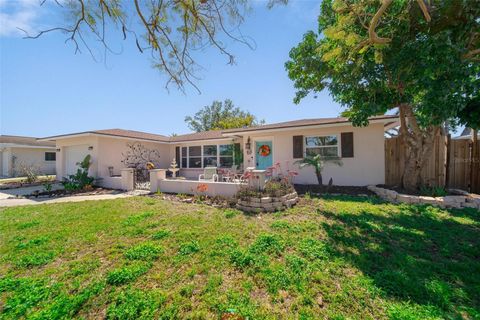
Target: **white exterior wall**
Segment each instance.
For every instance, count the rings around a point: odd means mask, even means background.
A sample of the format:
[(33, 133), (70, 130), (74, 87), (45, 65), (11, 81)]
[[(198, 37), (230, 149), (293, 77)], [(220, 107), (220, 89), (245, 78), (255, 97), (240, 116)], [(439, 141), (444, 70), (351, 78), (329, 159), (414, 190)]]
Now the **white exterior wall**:
[(383, 184), (385, 180), (384, 123), (378, 123), (376, 124), (371, 124), (367, 127), (335, 126), (326, 128), (310, 129), (300, 129), (285, 131), (278, 131), (273, 133), (261, 132), (250, 134), (244, 136), (244, 145), (249, 135), (251, 142), (252, 154), (248, 155), (244, 151), (244, 167), (250, 167), (255, 166), (255, 140), (273, 140), (273, 163), (279, 162), (285, 171), (288, 169), (297, 171), (300, 174), (294, 179), (294, 183), (301, 184), (317, 184), (316, 176), (312, 167), (307, 167), (300, 169), (298, 165), (294, 164), (297, 159), (293, 159), (293, 136), (303, 135), (304, 136), (315, 136), (338, 135), (339, 145), (339, 155), (341, 155), (341, 143), (340, 134), (343, 132), (353, 132), (354, 142), (354, 158), (342, 158), (343, 166), (340, 167), (334, 164), (327, 164), (322, 173), (324, 183), (328, 183), (329, 179), (332, 178), (335, 185), (351, 186), (363, 186), (373, 184)]
[(55, 166), (56, 161), (45, 161), (45, 152), (55, 152), (55, 148), (40, 148), (18, 147), (10, 147), (4, 148), (0, 155), (2, 159), (0, 160), (1, 167), (0, 176), (12, 177), (21, 175), (20, 165), (24, 164), (28, 166), (33, 166), (37, 168), (40, 175), (54, 175), (56, 171)]
[[(84, 137), (76, 137), (70, 138), (60, 139), (56, 141), (56, 148), (61, 150), (57, 152), (56, 162), (57, 180), (61, 180), (67, 176), (66, 159), (66, 152), (69, 146), (78, 146), (80, 145), (85, 146), (85, 152), (91, 156), (92, 165), (89, 170), (89, 176), (97, 177), (98, 148), (98, 138), (94, 136), (86, 136)], [(92, 150), (88, 150), (88, 147), (92, 147)]]

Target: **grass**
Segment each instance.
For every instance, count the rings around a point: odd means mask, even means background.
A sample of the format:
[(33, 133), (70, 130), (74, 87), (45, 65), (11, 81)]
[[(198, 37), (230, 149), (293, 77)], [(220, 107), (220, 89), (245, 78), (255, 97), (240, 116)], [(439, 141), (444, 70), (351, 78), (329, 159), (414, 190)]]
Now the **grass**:
[(428, 206), (395, 205), (383, 203), (375, 198), (330, 196), (322, 198), (307, 197), (296, 207), (281, 213), (257, 215), (245, 215), (235, 210), (223, 210), (196, 204), (175, 203), (152, 198), (135, 198), (0, 209), (0, 319), (97, 319), (271, 319), (286, 318), (309, 319), (480, 319), (480, 213), (474, 209), (444, 210)]

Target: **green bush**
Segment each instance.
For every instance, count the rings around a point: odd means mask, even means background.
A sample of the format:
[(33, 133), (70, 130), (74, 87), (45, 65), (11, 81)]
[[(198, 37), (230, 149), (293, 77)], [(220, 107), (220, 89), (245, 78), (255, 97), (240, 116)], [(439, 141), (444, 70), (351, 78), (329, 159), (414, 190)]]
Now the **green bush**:
[(167, 230), (160, 230), (158, 231), (152, 235), (152, 239), (156, 240), (160, 240), (165, 238), (169, 236), (170, 236), (171, 232)]
[(187, 255), (193, 254), (199, 251), (200, 249), (199, 243), (198, 242), (194, 240), (195, 241), (191, 241), (184, 243), (181, 244), (179, 250), (179, 254), (184, 256)]
[(72, 175), (70, 175), (61, 182), (65, 189), (69, 191), (81, 190), (93, 184), (94, 178), (88, 175), (89, 168), (91, 164), (90, 160), (92, 156), (88, 155), (80, 162), (76, 164), (79, 166), (76, 173)]
[(120, 292), (115, 298), (114, 302), (108, 307), (106, 318), (114, 320), (126, 320), (147, 319), (151, 319), (155, 318), (155, 313), (166, 300), (165, 296), (160, 293), (135, 289), (128, 289), (128, 290)]

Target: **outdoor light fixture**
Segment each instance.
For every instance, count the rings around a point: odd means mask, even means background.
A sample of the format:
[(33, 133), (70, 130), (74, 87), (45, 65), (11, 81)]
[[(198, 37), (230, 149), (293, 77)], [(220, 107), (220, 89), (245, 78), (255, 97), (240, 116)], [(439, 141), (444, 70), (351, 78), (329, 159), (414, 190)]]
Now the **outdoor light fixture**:
[(60, 152), (61, 150), (62, 149), (58, 148), (57, 147), (56, 152)]
[(89, 150), (93, 150), (93, 146), (89, 146), (88, 149)]

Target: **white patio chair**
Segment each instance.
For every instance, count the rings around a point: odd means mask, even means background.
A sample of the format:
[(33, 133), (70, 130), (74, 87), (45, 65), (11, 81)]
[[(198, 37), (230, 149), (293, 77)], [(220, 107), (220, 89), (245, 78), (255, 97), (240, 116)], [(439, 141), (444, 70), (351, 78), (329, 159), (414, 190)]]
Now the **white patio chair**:
[(204, 173), (199, 175), (198, 180), (201, 181), (211, 181), (218, 182), (219, 178), (219, 177), (217, 173), (217, 168), (215, 167), (205, 167), (204, 169)]

